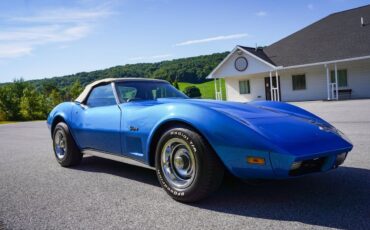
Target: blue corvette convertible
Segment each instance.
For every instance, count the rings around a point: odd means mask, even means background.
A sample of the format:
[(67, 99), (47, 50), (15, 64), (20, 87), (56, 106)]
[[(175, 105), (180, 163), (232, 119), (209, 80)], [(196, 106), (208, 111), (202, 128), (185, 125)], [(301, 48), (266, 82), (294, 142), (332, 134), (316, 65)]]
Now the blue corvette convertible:
[(327, 171), (336, 168), (343, 163), (353, 146), (346, 136), (337, 129), (322, 119), (300, 108), (284, 103), (263, 101), (247, 103), (241, 103), (190, 99), (165, 81), (149, 79), (104, 79), (90, 84), (74, 102), (66, 102), (54, 107), (46, 121), (51, 132), (56, 160), (64, 167), (76, 165), (81, 162), (83, 153), (115, 160), (137, 162), (155, 168), (160, 184), (171, 197), (182, 202), (192, 202), (202, 199), (218, 188), (222, 180), (225, 170), (242, 179), (259, 178), (290, 178), (311, 173)]

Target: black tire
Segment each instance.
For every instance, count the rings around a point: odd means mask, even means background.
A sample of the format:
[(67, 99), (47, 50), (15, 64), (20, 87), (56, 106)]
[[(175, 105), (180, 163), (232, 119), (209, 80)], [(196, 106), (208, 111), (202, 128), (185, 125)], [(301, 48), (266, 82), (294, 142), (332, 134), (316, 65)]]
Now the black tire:
[[(203, 139), (201, 135), (194, 131), (185, 127), (179, 127), (170, 129), (164, 133), (157, 144), (155, 164), (157, 177), (163, 189), (174, 199), (181, 202), (195, 202), (203, 199), (219, 188), (223, 178), (224, 172), (224, 167), (215, 153), (206, 140)], [(164, 169), (166, 167), (164, 161), (171, 162), (171, 160), (166, 161), (165, 159), (169, 159), (167, 153), (170, 152), (174, 155), (178, 156), (179, 149), (174, 153), (175, 150), (180, 148), (181, 143), (187, 143), (183, 145), (189, 147), (193, 157), (195, 163), (193, 167), (195, 169), (195, 173), (191, 182), (187, 187), (180, 188), (171, 184), (172, 179), (168, 179), (168, 173), (165, 175), (164, 171), (169, 172)], [(169, 147), (173, 140), (177, 140), (180, 144), (174, 144), (175, 148)], [(173, 161), (173, 167), (175, 168), (177, 162)], [(174, 174), (179, 175), (174, 168)], [(186, 161), (179, 165), (184, 166)]]
[[(68, 126), (63, 122), (59, 122), (55, 127), (53, 133), (53, 148), (56, 159), (60, 165), (64, 167), (68, 167), (78, 165), (81, 161), (83, 156), (81, 152), (78, 148), (70, 132)], [(58, 141), (61, 139), (56, 139), (61, 137), (61, 135), (63, 136), (64, 140), (62, 147), (64, 147), (65, 148), (61, 148), (61, 142)], [(60, 153), (61, 150), (63, 150), (63, 154)]]

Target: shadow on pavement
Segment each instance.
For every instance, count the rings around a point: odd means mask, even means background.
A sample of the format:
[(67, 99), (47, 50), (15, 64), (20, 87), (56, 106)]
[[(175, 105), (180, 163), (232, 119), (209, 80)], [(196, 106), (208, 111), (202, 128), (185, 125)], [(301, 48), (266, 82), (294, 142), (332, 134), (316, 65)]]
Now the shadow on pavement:
[(347, 167), (340, 167), (339, 169), (325, 173), (311, 175), (304, 177), (289, 180), (275, 181), (269, 181), (256, 185), (252, 185), (243, 183), (239, 183), (234, 180), (226, 181), (218, 192), (208, 199), (194, 206), (205, 209), (237, 215), (283, 221), (294, 221), (312, 225), (345, 229), (370, 229), (370, 170)]
[[(219, 190), (206, 200), (193, 204), (188, 204), (194, 207), (230, 214), (256, 218), (283, 221), (294, 221), (307, 224), (312, 225), (345, 229), (370, 229), (370, 170), (348, 167), (341, 167), (338, 169), (325, 173), (306, 176), (289, 180), (265, 181), (257, 184), (243, 183), (235, 179), (228, 178)], [(159, 186), (156, 176), (154, 171), (139, 167), (94, 157), (86, 157), (80, 166), (74, 168), (80, 170), (92, 172), (107, 173), (156, 186)]]
[(114, 161), (92, 156), (87, 156), (89, 157), (84, 157), (81, 164), (77, 166), (73, 167), (73, 169), (78, 170), (91, 172), (104, 173), (122, 177), (144, 183), (159, 187), (160, 185), (158, 181), (154, 170), (132, 165)]

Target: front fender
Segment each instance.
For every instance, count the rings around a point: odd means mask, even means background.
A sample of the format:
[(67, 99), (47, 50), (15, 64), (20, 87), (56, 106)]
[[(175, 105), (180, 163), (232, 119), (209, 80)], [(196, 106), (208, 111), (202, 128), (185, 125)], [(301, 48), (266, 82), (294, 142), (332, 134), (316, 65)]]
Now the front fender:
[(72, 120), (72, 109), (75, 104), (76, 103), (70, 102), (63, 102), (55, 107), (49, 114), (47, 120), (47, 125), (50, 131), (51, 132), (52, 132), (52, 128), (57, 118), (61, 118), (69, 125)]
[[(227, 169), (235, 175), (243, 178), (245, 174), (253, 175), (257, 170), (259, 175), (267, 177), (272, 177), (273, 173), (271, 168), (269, 152), (281, 152), (285, 151), (276, 146), (272, 145), (268, 140), (243, 123), (218, 111), (209, 108), (192, 105), (171, 105), (167, 104), (165, 109), (163, 108), (158, 111), (168, 111), (155, 124), (149, 134), (146, 145), (147, 153), (147, 157), (146, 161), (149, 162), (149, 152), (151, 143), (158, 129), (166, 123), (176, 121), (182, 122), (188, 124), (196, 129), (208, 142), (212, 147)], [(266, 165), (257, 167), (252, 165), (247, 166), (245, 159), (248, 155), (262, 157), (266, 159)], [(242, 162), (240, 159), (244, 159)]]

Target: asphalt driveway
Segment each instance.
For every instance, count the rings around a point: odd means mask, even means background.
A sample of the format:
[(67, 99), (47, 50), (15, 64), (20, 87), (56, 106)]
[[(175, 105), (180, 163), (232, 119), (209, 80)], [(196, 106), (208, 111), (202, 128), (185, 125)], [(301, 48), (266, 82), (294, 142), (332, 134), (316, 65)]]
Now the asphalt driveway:
[(225, 181), (220, 190), (208, 199), (193, 205), (179, 203), (171, 199), (160, 187), (154, 171), (125, 164), (93, 157), (85, 157), (81, 165), (70, 169), (60, 167), (53, 157), (50, 137), (45, 122), (30, 122), (4, 125), (0, 125), (0, 229), (134, 229), (264, 229), (268, 228), (285, 229), (337, 228), (346, 229), (370, 229), (370, 100), (355, 100), (335, 102), (304, 102), (295, 104), (315, 113), (329, 121), (349, 136), (355, 146), (342, 167), (333, 171), (285, 181), (270, 181), (254, 184), (243, 184), (233, 180)]

